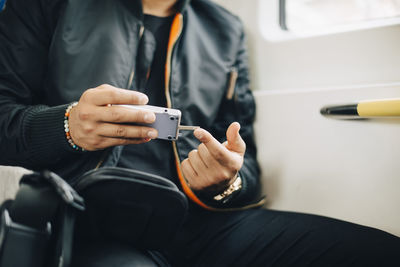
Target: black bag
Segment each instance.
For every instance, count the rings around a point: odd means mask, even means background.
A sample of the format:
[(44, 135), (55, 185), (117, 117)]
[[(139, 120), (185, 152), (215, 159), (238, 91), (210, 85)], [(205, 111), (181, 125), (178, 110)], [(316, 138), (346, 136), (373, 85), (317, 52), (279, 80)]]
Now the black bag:
[(111, 240), (133, 245), (137, 248), (148, 249), (157, 249), (167, 246), (184, 221), (188, 207), (187, 198), (177, 187), (174, 183), (165, 178), (134, 170), (115, 167), (106, 167), (91, 171), (71, 182), (76, 191), (85, 198), (86, 211), (80, 214), (77, 221), (77, 234), (82, 238), (92, 240)]
[(53, 266), (68, 267), (71, 259), (75, 215), (77, 210), (84, 210), (84, 206), (83, 199), (61, 178), (55, 174), (48, 171), (24, 175), (20, 182), (20, 188), (16, 196), (15, 200), (5, 202), (2, 207), (0, 231), (0, 267), (21, 267), (25, 266), (34, 267)]
[[(71, 260), (73, 235), (80, 239), (93, 241), (97, 240), (119, 242), (130, 244), (137, 248), (154, 249), (165, 247), (174, 236), (183, 222), (188, 208), (187, 198), (177, 187), (174, 183), (162, 177), (133, 170), (111, 167), (90, 171), (70, 182), (85, 199), (85, 208), (82, 198), (60, 177), (50, 172), (36, 173), (24, 176), (21, 180), (21, 186), (14, 201), (6, 203), (1, 214), (0, 243), (0, 267), (39, 267), (48, 266), (69, 267)], [(75, 218), (77, 216), (77, 224), (74, 232)], [(84, 208), (86, 212), (75, 212)]]

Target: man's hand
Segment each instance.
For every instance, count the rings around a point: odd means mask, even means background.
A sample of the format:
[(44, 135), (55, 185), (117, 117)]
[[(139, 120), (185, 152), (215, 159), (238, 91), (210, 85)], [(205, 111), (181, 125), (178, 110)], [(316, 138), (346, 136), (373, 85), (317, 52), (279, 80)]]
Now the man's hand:
[(135, 91), (127, 90), (114, 87), (110, 85), (102, 85), (92, 89), (89, 89), (83, 93), (77, 105), (70, 111), (69, 122), (70, 134), (72, 139), (75, 144), (89, 151), (104, 149), (113, 146), (131, 144), (137, 144), (146, 142), (157, 137), (158, 133), (155, 129), (142, 126), (128, 125), (125, 123), (151, 123), (155, 121), (155, 113), (148, 111), (140, 111), (117, 106), (112, 106), (112, 104), (123, 104), (142, 105), (147, 104), (148, 100), (146, 95)]
[(238, 171), (242, 168), (243, 163), (243, 159), (246, 148), (246, 145), (239, 133), (240, 127), (240, 123), (234, 122), (229, 127), (226, 133), (227, 141), (222, 144), (213, 137), (210, 133), (203, 129), (196, 129), (194, 135), (203, 143), (199, 145), (197, 150), (192, 150), (189, 154), (188, 158), (181, 162), (183, 174), (192, 189), (196, 191), (206, 190), (215, 192), (222, 191), (231, 183), (236, 179)]

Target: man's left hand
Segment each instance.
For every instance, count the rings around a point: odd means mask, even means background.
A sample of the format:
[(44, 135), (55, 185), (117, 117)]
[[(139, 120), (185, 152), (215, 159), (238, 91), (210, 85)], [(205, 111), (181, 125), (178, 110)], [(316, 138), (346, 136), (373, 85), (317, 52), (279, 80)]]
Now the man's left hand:
[(197, 149), (191, 151), (186, 159), (181, 163), (183, 174), (189, 184), (191, 189), (195, 191), (200, 191), (205, 190), (219, 192), (217, 191), (222, 191), (234, 181), (243, 164), (244, 153), (246, 149), (246, 145), (239, 133), (240, 128), (240, 124), (234, 121), (228, 128), (226, 133), (227, 141), (222, 144), (217, 140), (207, 131), (203, 129), (196, 129), (194, 132), (195, 137), (202, 142)]

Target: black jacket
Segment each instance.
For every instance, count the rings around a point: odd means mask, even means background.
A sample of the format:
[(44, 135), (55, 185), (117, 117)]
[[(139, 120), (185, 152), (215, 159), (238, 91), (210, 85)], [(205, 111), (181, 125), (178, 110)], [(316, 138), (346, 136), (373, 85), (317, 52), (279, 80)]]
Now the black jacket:
[[(100, 166), (115, 166), (123, 147), (117, 147), (103, 151), (80, 153), (72, 150), (65, 138), (63, 123), (64, 113), (68, 104), (78, 99), (85, 90), (106, 83), (118, 87), (141, 91), (145, 93), (146, 75), (151, 65), (155, 44), (153, 35), (143, 27), (141, 0), (8, 0), (6, 8), (0, 15), (0, 164), (21, 166), (36, 170), (48, 168), (68, 179)], [(208, 130), (219, 140), (224, 141), (226, 129), (232, 121), (237, 121), (242, 125), (241, 134), (247, 145), (244, 165), (240, 173), (243, 180), (243, 187), (239, 195), (225, 207), (241, 207), (257, 202), (259, 197), (259, 174), (252, 126), (255, 110), (253, 97), (249, 88), (247, 59), (243, 27), (239, 19), (217, 5), (207, 0), (180, 1), (180, 11), (175, 17), (171, 31), (166, 67), (166, 96), (168, 106), (182, 110), (182, 125), (198, 125)], [(180, 170), (179, 162), (186, 158), (189, 152), (200, 144), (192, 134), (184, 132), (177, 142), (172, 144), (176, 154), (178, 174)], [(209, 206), (218, 204), (210, 202)]]

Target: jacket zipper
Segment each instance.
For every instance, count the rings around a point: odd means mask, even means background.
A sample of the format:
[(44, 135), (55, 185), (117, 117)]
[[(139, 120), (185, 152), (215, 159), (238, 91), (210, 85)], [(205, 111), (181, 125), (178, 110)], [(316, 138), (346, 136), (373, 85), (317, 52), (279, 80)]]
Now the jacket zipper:
[[(168, 108), (172, 108), (172, 104), (170, 92), (170, 84), (172, 64), (172, 53), (177, 42), (181, 34), (183, 26), (183, 18), (182, 14), (178, 13), (175, 17), (172, 23), (168, 45), (166, 60), (165, 69), (165, 89), (166, 103)], [(194, 198), (190, 194), (194, 195), (183, 176), (181, 169), (179, 156), (176, 143), (174, 140), (172, 144), (178, 176), (183, 189), (186, 194), (192, 199)], [(196, 201), (200, 205), (207, 209), (208, 207), (201, 202), (199, 203)]]
[(180, 36), (182, 31), (183, 26), (182, 19), (182, 14), (177, 14), (173, 20), (171, 28), (172, 28), (176, 25), (173, 24), (179, 23), (179, 28), (177, 33), (176, 36), (173, 36), (173, 40), (170, 35), (170, 39), (168, 43), (168, 47), (166, 59), (165, 74), (165, 94), (168, 108), (172, 108), (172, 104), (170, 94), (170, 80), (171, 76), (172, 60), (172, 53), (176, 43)]
[[(93, 169), (95, 170), (99, 169), (104, 162), (109, 150), (110, 149), (106, 149), (102, 154), (100, 159), (95, 168)], [(128, 90), (131, 86), (133, 81), (134, 75), (134, 68), (132, 68), (129, 78), (127, 88)], [(139, 35), (139, 40), (138, 42), (139, 44), (143, 36), (144, 32), (144, 26), (142, 25), (140, 26)]]
[[(175, 17), (172, 23), (169, 42), (168, 45), (166, 61), (165, 72), (165, 91), (167, 106), (168, 108), (172, 108), (172, 104), (170, 92), (170, 83), (172, 64), (172, 54), (175, 46), (182, 32), (183, 26), (183, 18), (182, 14), (178, 13)], [(193, 192), (190, 188), (187, 181), (184, 177), (182, 172), (179, 155), (176, 143), (174, 140), (172, 143), (178, 177), (181, 184), (183, 190), (188, 197), (197, 204), (202, 207), (208, 210), (218, 210), (203, 203)]]
[(94, 169), (95, 170), (99, 169), (100, 167), (103, 163), (108, 153), (108, 149), (106, 149), (106, 151), (105, 149), (103, 153), (102, 153), (99, 161)]

